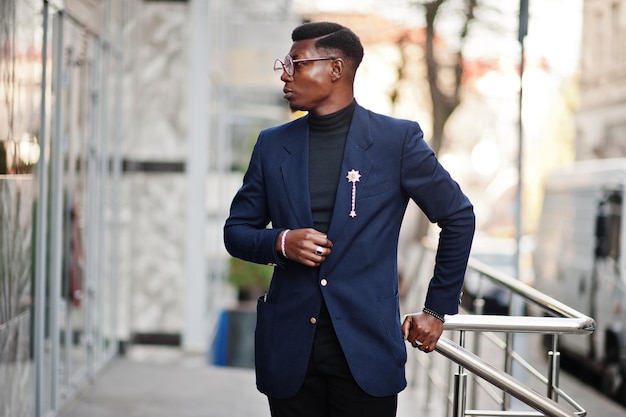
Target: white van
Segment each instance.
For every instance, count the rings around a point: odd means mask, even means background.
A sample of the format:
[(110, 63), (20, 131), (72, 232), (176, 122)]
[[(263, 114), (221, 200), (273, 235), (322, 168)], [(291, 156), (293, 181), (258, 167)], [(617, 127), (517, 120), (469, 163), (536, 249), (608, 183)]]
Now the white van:
[(559, 170), (550, 175), (546, 182), (544, 199), (540, 223), (536, 233), (536, 246), (533, 258), (536, 288), (596, 320), (597, 330), (588, 337), (565, 335), (559, 337), (559, 346), (563, 352), (579, 358), (583, 363), (597, 365), (603, 374), (603, 391), (622, 400), (626, 397), (626, 309), (626, 226), (622, 220), (626, 217), (626, 206), (623, 202), (626, 188), (626, 158), (581, 161), (566, 169)]

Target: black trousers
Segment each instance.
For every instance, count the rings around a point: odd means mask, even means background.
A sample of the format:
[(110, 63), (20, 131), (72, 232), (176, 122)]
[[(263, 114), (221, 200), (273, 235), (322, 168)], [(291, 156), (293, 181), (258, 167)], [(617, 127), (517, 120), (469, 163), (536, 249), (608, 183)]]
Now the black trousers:
[(313, 348), (306, 375), (303, 385), (297, 395), (288, 399), (278, 399), (268, 398), (272, 417), (396, 417), (397, 395), (382, 397), (375, 397), (368, 394), (360, 388), (352, 376), (343, 352), (332, 326), (328, 312), (324, 306), (320, 315)]

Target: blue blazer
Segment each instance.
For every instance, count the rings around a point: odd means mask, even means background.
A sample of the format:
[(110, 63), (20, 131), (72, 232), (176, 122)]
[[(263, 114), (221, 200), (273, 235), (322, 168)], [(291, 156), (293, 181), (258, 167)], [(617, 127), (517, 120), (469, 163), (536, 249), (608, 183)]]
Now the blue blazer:
[[(457, 313), (460, 293), (474, 230), (473, 206), (439, 162), (423, 138), (423, 133), (417, 123), (376, 114), (357, 105), (348, 133), (328, 236), (334, 245), (331, 253), (319, 268), (310, 268), (284, 258), (275, 250), (276, 239), (282, 229), (313, 228), (308, 181), (309, 135), (308, 116), (262, 131), (259, 136), (241, 187), (235, 195), (224, 229), (225, 246), (231, 255), (253, 262), (276, 265), (268, 294), (258, 300), (255, 339), (255, 360), (258, 390), (273, 398), (289, 398), (297, 393), (304, 379), (315, 334), (315, 320), (320, 311), (322, 299), (326, 302), (336, 332), (355, 380), (368, 393), (377, 397), (398, 394), (406, 385), (405, 373), (406, 351), (401, 328), (398, 288), (397, 252), (399, 231), (409, 198), (413, 199), (432, 222), (436, 222), (442, 228), (436, 264), (424, 305), (445, 315)], [(352, 209), (352, 185), (346, 177), (351, 170), (357, 170), (361, 178), (356, 184), (355, 217), (349, 215)]]

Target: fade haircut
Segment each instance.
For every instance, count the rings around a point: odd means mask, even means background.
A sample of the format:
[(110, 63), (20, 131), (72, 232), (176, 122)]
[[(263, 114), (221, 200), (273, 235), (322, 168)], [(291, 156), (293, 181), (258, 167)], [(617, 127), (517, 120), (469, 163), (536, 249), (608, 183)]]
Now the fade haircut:
[(359, 38), (353, 31), (346, 27), (336, 23), (330, 22), (313, 22), (304, 24), (295, 28), (292, 33), (292, 41), (297, 41), (318, 38), (315, 43), (315, 47), (319, 49), (330, 49), (340, 51), (346, 59), (352, 61), (355, 72), (361, 62), (364, 54), (363, 47)]

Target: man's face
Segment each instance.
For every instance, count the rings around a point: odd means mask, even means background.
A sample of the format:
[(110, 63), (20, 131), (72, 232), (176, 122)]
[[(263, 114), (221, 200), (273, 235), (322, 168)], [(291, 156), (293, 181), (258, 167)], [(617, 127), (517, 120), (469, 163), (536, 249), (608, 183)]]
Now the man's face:
[[(292, 77), (285, 72), (282, 73), (281, 79), (285, 84), (283, 89), (284, 97), (289, 103), (292, 110), (300, 110), (324, 114), (323, 110), (324, 106), (330, 104), (331, 96), (333, 89), (333, 82), (331, 76), (331, 72), (332, 60), (321, 60), (296, 63), (294, 66), (294, 73)], [(309, 39), (294, 42), (290, 50), (289, 55), (296, 61), (301, 59), (327, 57), (331, 55), (322, 50), (318, 50), (314, 47), (315, 39)]]

